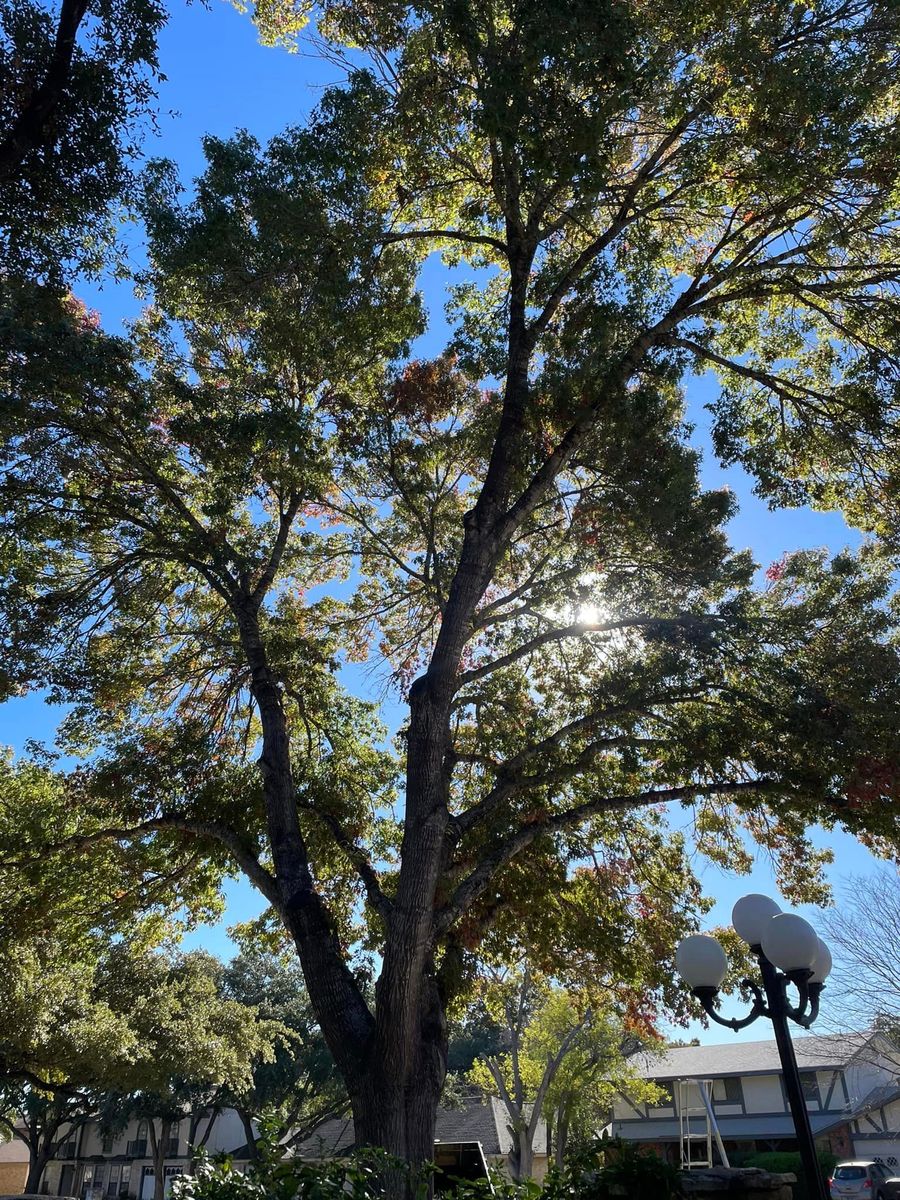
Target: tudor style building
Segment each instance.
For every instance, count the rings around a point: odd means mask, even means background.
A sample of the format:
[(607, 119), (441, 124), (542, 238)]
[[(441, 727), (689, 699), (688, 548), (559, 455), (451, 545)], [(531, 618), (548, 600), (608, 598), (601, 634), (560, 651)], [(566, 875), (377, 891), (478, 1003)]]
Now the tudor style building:
[[(106, 1135), (96, 1122), (87, 1122), (60, 1137), (53, 1157), (45, 1171), (40, 1191), (50, 1196), (72, 1196), (88, 1200), (151, 1200), (154, 1192), (154, 1169), (152, 1161), (149, 1129), (146, 1121), (132, 1120), (122, 1131), (114, 1135)], [(247, 1161), (247, 1138), (238, 1115), (233, 1109), (225, 1109), (215, 1114), (205, 1147), (210, 1154), (229, 1153), (238, 1164)], [(165, 1150), (165, 1175), (168, 1180), (187, 1171), (192, 1157), (188, 1143), (188, 1122), (187, 1118), (171, 1127)], [(198, 1137), (204, 1134), (211, 1115), (201, 1121)]]
[[(47, 1195), (73, 1197), (83, 1200), (151, 1200), (154, 1193), (154, 1169), (151, 1156), (150, 1133), (146, 1122), (134, 1120), (116, 1136), (107, 1136), (96, 1122), (87, 1122), (60, 1136), (54, 1156), (45, 1171), (40, 1191)], [(505, 1107), (495, 1098), (485, 1097), (473, 1090), (459, 1107), (438, 1109), (434, 1159), (439, 1169), (455, 1177), (483, 1178), (489, 1165), (506, 1170), (513, 1147)], [(245, 1169), (249, 1159), (246, 1133), (236, 1111), (226, 1108), (216, 1114), (204, 1147), (209, 1154), (228, 1153), (238, 1171)], [(290, 1153), (306, 1159), (328, 1158), (347, 1153), (354, 1145), (353, 1122), (349, 1119), (325, 1121)], [(188, 1144), (189, 1122), (187, 1118), (172, 1127), (165, 1149), (164, 1169), (167, 1181), (190, 1170), (191, 1152)], [(546, 1128), (542, 1122), (537, 1133), (534, 1158), (534, 1178), (543, 1179), (548, 1164)], [(196, 1136), (207, 1134), (207, 1117), (202, 1119)]]
[[(717, 1128), (728, 1156), (759, 1150), (793, 1150), (797, 1146), (784, 1088), (775, 1040), (673, 1048), (660, 1057), (646, 1059), (642, 1074), (663, 1086), (667, 1096), (655, 1107), (634, 1103), (624, 1094), (616, 1100), (609, 1131), (612, 1135), (650, 1145), (674, 1162), (680, 1161), (686, 1131), (699, 1141), (708, 1122), (700, 1086), (704, 1084)], [(900, 1166), (900, 1056), (878, 1034), (801, 1035), (794, 1043), (814, 1135), (821, 1145), (841, 1157), (865, 1156), (880, 1159), (891, 1167)]]

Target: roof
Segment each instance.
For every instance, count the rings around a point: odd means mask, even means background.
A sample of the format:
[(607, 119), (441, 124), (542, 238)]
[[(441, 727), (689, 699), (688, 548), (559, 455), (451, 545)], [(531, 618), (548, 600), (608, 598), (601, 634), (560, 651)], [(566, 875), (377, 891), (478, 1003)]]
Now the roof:
[[(644, 1055), (640, 1073), (643, 1077), (655, 1079), (712, 1078), (729, 1076), (779, 1073), (781, 1068), (776, 1041), (772, 1040), (739, 1042), (673, 1048), (658, 1056)], [(872, 1040), (873, 1034), (857, 1033), (800, 1036), (793, 1040), (798, 1065), (802, 1069), (832, 1069), (846, 1065)]]
[(861, 1114), (889, 1103), (900, 1096), (900, 1085), (896, 1080), (889, 1083), (874, 1087), (859, 1103), (854, 1105), (854, 1111)]
[[(495, 1097), (470, 1096), (458, 1108), (438, 1107), (435, 1134), (435, 1143), (480, 1142), (486, 1157), (506, 1156), (512, 1148), (512, 1136), (509, 1126), (509, 1118), (504, 1105)], [(347, 1153), (355, 1145), (355, 1134), (352, 1117), (340, 1119), (330, 1119), (318, 1126), (297, 1148), (296, 1152), (300, 1158), (321, 1158)], [(546, 1125), (541, 1121), (535, 1139), (534, 1152), (539, 1155), (546, 1153)]]
[(18, 1138), (14, 1138), (9, 1141), (0, 1143), (0, 1163), (29, 1163), (29, 1151), (26, 1145)]

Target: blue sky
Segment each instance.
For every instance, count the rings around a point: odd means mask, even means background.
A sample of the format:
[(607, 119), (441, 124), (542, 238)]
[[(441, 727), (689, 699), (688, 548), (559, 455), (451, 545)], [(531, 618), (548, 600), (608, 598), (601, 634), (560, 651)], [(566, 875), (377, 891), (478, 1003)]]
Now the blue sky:
[[(301, 123), (327, 84), (339, 80), (338, 68), (311, 57), (259, 46), (251, 22), (222, 0), (211, 0), (211, 7), (175, 2), (173, 17), (161, 38), (160, 61), (166, 80), (161, 86), (159, 132), (148, 140), (147, 153), (174, 159), (186, 184), (203, 169), (201, 138), (207, 133), (225, 137), (244, 127), (263, 142), (289, 124)], [(711, 379), (697, 379), (688, 388), (688, 408), (698, 446), (705, 447), (703, 477), (706, 486), (731, 486), (741, 506), (729, 529), (736, 548), (749, 547), (763, 566), (798, 548), (826, 546), (833, 552), (860, 541), (838, 515), (799, 510), (773, 513), (757, 498), (743, 472), (719, 468), (708, 448), (708, 414), (703, 407), (715, 393)], [(20, 751), (28, 738), (50, 741), (59, 715), (36, 697), (27, 697), (0, 707), (0, 742)], [(706, 891), (719, 899), (709, 923), (727, 923), (734, 899), (748, 891), (776, 892), (770, 864), (762, 858), (750, 878), (739, 878), (711, 865), (700, 866)], [(228, 886), (229, 913), (221, 926), (196, 933), (190, 940), (224, 956), (231, 952), (225, 925), (251, 917), (263, 907), (257, 894), (242, 881)], [(109, 283), (82, 287), (81, 297), (100, 312), (106, 329), (119, 332), (124, 318), (135, 315), (139, 308), (127, 285)], [(817, 842), (832, 845), (837, 859), (830, 873), (839, 898), (842, 878), (871, 872), (877, 867), (869, 852), (849, 837), (819, 834)], [(435, 320), (416, 351), (432, 354), (443, 346), (442, 272), (437, 263), (427, 265), (421, 285)], [(688, 1032), (708, 1042), (732, 1037), (725, 1031), (697, 1029)], [(756, 1038), (769, 1034), (756, 1025), (739, 1037)]]

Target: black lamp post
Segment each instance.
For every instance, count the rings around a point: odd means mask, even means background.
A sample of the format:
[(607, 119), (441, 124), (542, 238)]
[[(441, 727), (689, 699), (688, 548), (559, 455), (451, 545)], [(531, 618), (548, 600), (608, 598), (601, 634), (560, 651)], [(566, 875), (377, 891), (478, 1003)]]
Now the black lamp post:
[[(830, 1200), (822, 1178), (788, 1021), (808, 1029), (817, 1018), (821, 993), (831, 966), (831, 956), (826, 944), (819, 939), (811, 925), (795, 914), (781, 912), (776, 902), (765, 896), (753, 894), (744, 897), (735, 904), (731, 918), (735, 929), (758, 959), (762, 985), (750, 979), (742, 981), (753, 997), (750, 1013), (742, 1019), (724, 1019), (716, 1010), (717, 993), (729, 967), (724, 950), (713, 936), (699, 934), (683, 939), (676, 954), (676, 968), (713, 1021), (737, 1031), (764, 1015), (772, 1021), (785, 1087), (806, 1178), (809, 1200)], [(788, 998), (789, 985), (796, 989), (798, 1000), (793, 1005)]]

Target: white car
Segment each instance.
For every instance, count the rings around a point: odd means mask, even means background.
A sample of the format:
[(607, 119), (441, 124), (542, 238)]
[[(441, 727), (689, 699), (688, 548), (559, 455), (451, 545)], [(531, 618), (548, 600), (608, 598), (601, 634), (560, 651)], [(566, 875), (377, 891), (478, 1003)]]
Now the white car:
[(886, 1187), (887, 1181), (895, 1182), (887, 1168), (880, 1163), (870, 1160), (851, 1160), (838, 1163), (835, 1167), (829, 1180), (830, 1194), (833, 1200), (886, 1200), (898, 1194), (892, 1188)]

